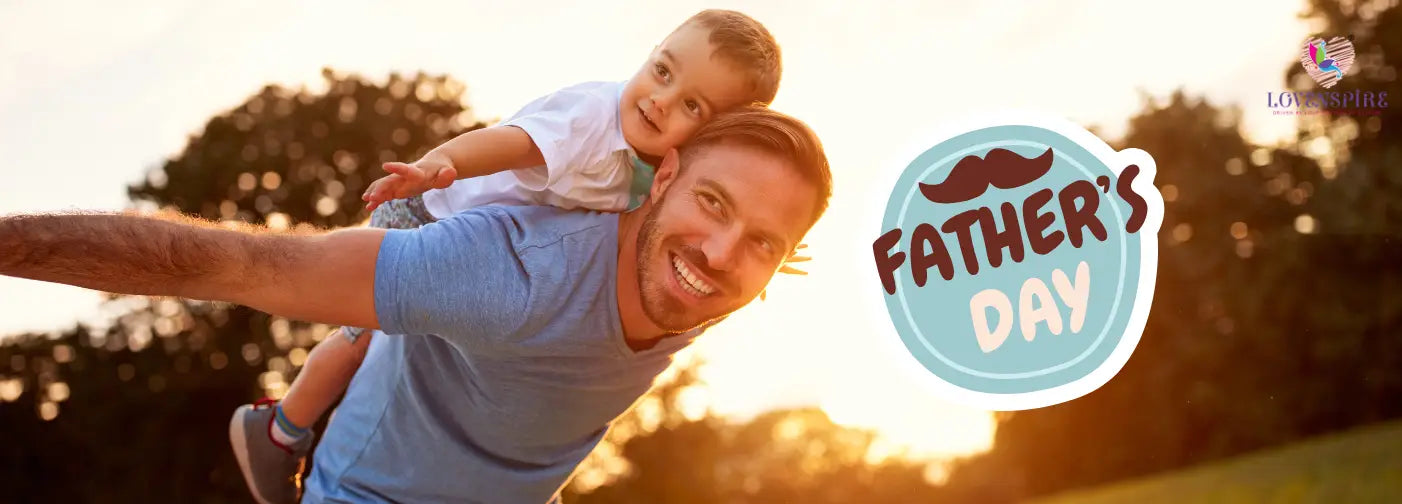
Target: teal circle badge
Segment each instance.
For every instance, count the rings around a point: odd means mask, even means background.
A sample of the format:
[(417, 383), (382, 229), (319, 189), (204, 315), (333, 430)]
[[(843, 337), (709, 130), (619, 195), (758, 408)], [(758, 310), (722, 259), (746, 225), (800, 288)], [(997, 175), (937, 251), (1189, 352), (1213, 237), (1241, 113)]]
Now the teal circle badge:
[(997, 410), (1016, 410), (1047, 406), (1080, 397), (1104, 384), (1124, 365), (1142, 333), (1152, 299), (1157, 267), (1157, 234), (1163, 215), (1163, 201), (1152, 184), (1155, 168), (1150, 155), (1135, 148), (1117, 152), (1085, 129), (1065, 121), (1038, 118), (1013, 120), (963, 130), (923, 152), (906, 167), (889, 195), (879, 235), (871, 245), (888, 312), (905, 349), (928, 371), (967, 404)]

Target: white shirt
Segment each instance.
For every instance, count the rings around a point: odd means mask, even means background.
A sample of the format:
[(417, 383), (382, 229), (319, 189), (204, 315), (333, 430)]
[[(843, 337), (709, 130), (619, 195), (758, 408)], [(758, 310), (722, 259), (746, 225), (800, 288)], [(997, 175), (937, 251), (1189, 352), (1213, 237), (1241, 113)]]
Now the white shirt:
[(490, 204), (525, 205), (548, 205), (566, 209), (583, 208), (601, 211), (622, 211), (629, 207), (635, 155), (623, 136), (619, 114), (619, 103), (624, 82), (588, 82), (571, 86), (531, 102), (501, 124), (521, 128), (530, 136), (542, 154), (546, 165), (457, 180), (448, 188), (427, 191), (422, 197), (426, 208), (434, 217), (441, 219), (473, 207)]

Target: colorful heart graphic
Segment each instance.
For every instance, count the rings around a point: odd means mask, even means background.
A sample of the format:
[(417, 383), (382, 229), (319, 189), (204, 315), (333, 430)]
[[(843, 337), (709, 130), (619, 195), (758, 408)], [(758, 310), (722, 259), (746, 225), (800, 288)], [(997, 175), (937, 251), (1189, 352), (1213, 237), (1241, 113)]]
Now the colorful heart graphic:
[(1354, 62), (1355, 56), (1355, 51), (1351, 41), (1343, 37), (1335, 37), (1327, 41), (1321, 38), (1315, 37), (1306, 41), (1302, 47), (1301, 64), (1311, 78), (1324, 87), (1329, 88), (1338, 83), (1347, 73)]

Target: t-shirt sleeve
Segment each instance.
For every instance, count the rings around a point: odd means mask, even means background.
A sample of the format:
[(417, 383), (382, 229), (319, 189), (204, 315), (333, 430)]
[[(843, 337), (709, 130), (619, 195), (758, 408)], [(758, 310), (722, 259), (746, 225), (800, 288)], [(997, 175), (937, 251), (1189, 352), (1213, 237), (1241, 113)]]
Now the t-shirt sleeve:
[(512, 220), (498, 213), (477, 211), (464, 213), (415, 229), (390, 229), (383, 239), (376, 264), (374, 292), (374, 303), (381, 330), (388, 334), (438, 335), (450, 341), (477, 337), (506, 338), (520, 325), (529, 294), (529, 279), (516, 252), (515, 240), (518, 236)]
[(596, 162), (605, 154), (610, 132), (611, 118), (615, 113), (616, 104), (596, 93), (568, 88), (533, 101), (501, 125), (519, 127), (528, 134), (542, 154), (546, 166), (512, 171), (522, 184), (533, 191), (543, 191), (552, 186), (568, 173), (585, 169)]

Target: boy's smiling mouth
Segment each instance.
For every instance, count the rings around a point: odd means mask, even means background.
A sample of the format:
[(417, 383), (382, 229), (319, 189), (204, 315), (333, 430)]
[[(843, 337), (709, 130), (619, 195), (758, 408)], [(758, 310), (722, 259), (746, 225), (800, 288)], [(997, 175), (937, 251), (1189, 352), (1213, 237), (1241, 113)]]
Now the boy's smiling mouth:
[(649, 128), (658, 133), (661, 133), (660, 128), (649, 116), (645, 109), (641, 106), (638, 106), (637, 108), (639, 115), (643, 120), (643, 121)]

